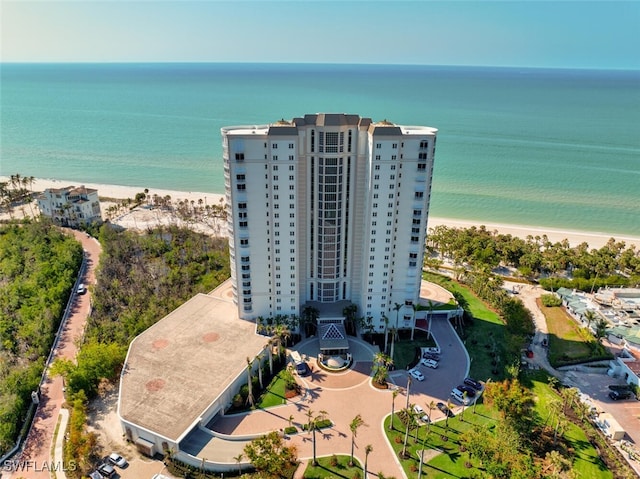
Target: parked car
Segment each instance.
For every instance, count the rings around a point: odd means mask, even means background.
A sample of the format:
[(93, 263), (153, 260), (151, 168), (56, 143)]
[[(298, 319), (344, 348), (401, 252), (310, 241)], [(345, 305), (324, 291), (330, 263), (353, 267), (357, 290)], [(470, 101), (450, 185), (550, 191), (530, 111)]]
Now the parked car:
[(300, 376), (306, 376), (310, 374), (310, 370), (308, 366), (305, 362), (300, 362), (302, 363), (298, 363), (295, 365), (297, 374)]
[(114, 452), (109, 455), (108, 460), (113, 464), (121, 468), (124, 468), (128, 466), (128, 462), (120, 455)]
[(609, 396), (612, 400), (616, 400), (629, 399), (631, 396), (631, 392), (627, 390), (615, 390), (609, 392)]
[(109, 464), (107, 463), (103, 463), (97, 469), (100, 474), (104, 477), (108, 478), (112, 477), (115, 473), (116, 472), (114, 468)]
[(89, 479), (103, 479), (103, 477), (98, 471), (94, 471), (89, 474)]
[(77, 290), (77, 294), (81, 295), (86, 293), (87, 290), (85, 285), (82, 283), (81, 282), (78, 286)]
[(151, 478), (154, 479), (169, 479), (169, 477), (162, 474), (156, 474)]
[(465, 397), (464, 393), (458, 388), (454, 388), (451, 393), (451, 396), (457, 401), (466, 406), (470, 403), (470, 399), (468, 395)]
[(463, 380), (464, 384), (473, 388), (477, 391), (481, 391), (483, 388), (483, 384), (478, 381), (469, 377), (468, 377)]
[(423, 374), (419, 370), (415, 369), (411, 369), (409, 372), (410, 375), (414, 378), (419, 381), (424, 381), (425, 378)]
[(435, 369), (438, 367), (438, 362), (432, 359), (423, 359), (425, 358), (421, 359), (420, 364), (430, 368)]
[(425, 412), (423, 408), (419, 405), (414, 405), (413, 408), (414, 411), (419, 417), (423, 422), (427, 423), (431, 422), (429, 417)]
[(609, 385), (608, 388), (612, 391), (630, 391), (631, 389), (631, 387), (629, 385), (625, 384), (623, 385)]
[(442, 413), (451, 418), (455, 416), (455, 415), (447, 405), (441, 402), (438, 402), (436, 406)]
[(431, 359), (437, 361), (441, 360), (440, 359), (440, 355), (436, 353), (430, 353), (426, 352), (428, 353), (423, 353), (422, 356), (423, 359)]
[(475, 397), (476, 393), (476, 390), (472, 387), (462, 384), (464, 385), (458, 385), (457, 388), (459, 390), (463, 393), (467, 393), (467, 397), (471, 398)]

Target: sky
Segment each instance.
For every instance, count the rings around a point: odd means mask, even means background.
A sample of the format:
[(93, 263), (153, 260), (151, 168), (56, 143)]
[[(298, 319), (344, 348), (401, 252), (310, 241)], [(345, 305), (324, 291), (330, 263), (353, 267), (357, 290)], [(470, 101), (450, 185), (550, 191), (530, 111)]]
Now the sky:
[(122, 0), (100, 1), (91, 0), (57, 1), (0, 0), (1, 37), (0, 62), (243, 62), (408, 64), (614, 69), (640, 70), (640, 1), (547, 1), (543, 0), (461, 1), (322, 0), (258, 1)]

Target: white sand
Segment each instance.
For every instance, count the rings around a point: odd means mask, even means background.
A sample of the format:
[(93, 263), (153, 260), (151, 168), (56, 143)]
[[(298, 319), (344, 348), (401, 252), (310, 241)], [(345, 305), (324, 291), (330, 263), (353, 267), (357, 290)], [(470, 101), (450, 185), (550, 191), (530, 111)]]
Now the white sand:
[[(488, 230), (523, 238), (546, 235), (550, 241), (555, 242), (567, 239), (573, 247), (585, 242), (592, 248), (598, 248), (604, 245), (612, 236), (618, 241), (624, 241), (628, 247), (634, 245), (640, 249), (640, 237), (634, 237), (622, 235), (576, 231), (567, 231), (546, 227), (517, 225), (453, 219), (436, 217), (429, 217), (429, 228), (441, 225), (459, 228), (484, 225)], [(137, 193), (144, 192), (144, 187), (133, 187), (113, 185), (84, 183), (60, 180), (37, 179), (33, 185), (33, 191), (42, 191), (47, 188), (60, 188), (68, 186), (84, 186), (98, 190), (100, 198), (134, 199)], [(149, 188), (148, 194), (163, 197), (169, 195), (174, 204), (181, 200), (193, 201), (198, 205), (198, 200), (202, 200), (203, 204), (216, 205), (224, 200), (224, 195), (212, 193), (175, 191)], [(125, 227), (142, 229), (159, 223), (168, 224), (170, 220), (160, 217), (157, 209), (153, 212), (136, 210), (113, 221)], [(225, 228), (219, 225), (204, 225), (200, 230), (219, 234)], [(0, 181), (8, 181), (8, 177), (0, 177)], [(106, 207), (103, 203), (102, 208), (104, 214)]]

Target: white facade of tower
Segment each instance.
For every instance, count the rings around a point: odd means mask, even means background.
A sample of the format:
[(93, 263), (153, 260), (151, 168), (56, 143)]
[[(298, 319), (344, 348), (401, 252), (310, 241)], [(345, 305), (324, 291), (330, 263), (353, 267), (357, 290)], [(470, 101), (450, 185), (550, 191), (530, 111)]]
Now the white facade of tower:
[(268, 125), (227, 127), (222, 129), (224, 166), (232, 278), (239, 316), (244, 319), (282, 315), (300, 315), (306, 304), (315, 305), (322, 313), (323, 307), (350, 302), (358, 306), (358, 316), (372, 317), (375, 330), (384, 330), (384, 317), (401, 328), (410, 326), (419, 295), (437, 130), (429, 127), (395, 125), (386, 121), (377, 123), (357, 115), (333, 114), (316, 114)]

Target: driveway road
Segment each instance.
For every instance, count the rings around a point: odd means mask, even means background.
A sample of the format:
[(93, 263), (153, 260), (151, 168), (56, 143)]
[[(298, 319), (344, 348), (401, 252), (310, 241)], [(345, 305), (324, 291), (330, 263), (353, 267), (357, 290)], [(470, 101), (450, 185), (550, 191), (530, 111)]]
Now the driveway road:
[[(396, 457), (387, 441), (383, 426), (385, 418), (390, 414), (393, 397), (391, 389), (381, 390), (372, 387), (370, 377), (373, 356), (377, 349), (362, 341), (350, 338), (350, 350), (354, 355), (354, 366), (345, 373), (331, 374), (319, 369), (315, 360), (318, 346), (316, 338), (299, 344), (296, 349), (308, 357), (314, 371), (310, 377), (298, 378), (306, 392), (300, 400), (275, 408), (219, 418), (210, 427), (216, 431), (232, 435), (255, 434), (286, 428), (290, 416), (298, 428), (308, 420), (307, 413), (311, 410), (314, 416), (324, 410), (335, 425), (331, 428), (316, 433), (316, 456), (327, 456), (335, 453), (350, 454), (351, 446), (351, 432), (348, 426), (356, 415), (360, 414), (367, 425), (357, 431), (355, 455), (364, 464), (364, 447), (368, 444), (374, 446), (368, 460), (369, 476), (382, 472), (386, 476), (399, 477), (401, 469)], [(412, 381), (409, 403), (420, 404), (427, 410), (426, 406), (430, 401), (445, 402), (449, 399), (451, 389), (461, 382), (469, 368), (468, 354), (448, 320), (433, 322), (432, 332), (442, 351), (440, 366), (436, 370), (420, 367), (426, 377), (424, 382)], [(297, 446), (300, 459), (313, 457), (313, 439), (309, 433), (298, 433), (287, 440)], [(394, 411), (402, 409), (406, 403), (406, 387), (408, 375), (406, 371), (394, 371), (389, 378), (403, 391), (395, 398)], [(444, 416), (435, 409), (432, 414), (435, 421)]]
[[(10, 472), (8, 477), (14, 479), (20, 478), (31, 479), (50, 479), (49, 469), (62, 467), (53, 463), (52, 452), (52, 440), (60, 409), (64, 399), (62, 379), (58, 377), (52, 378), (47, 374), (41, 388), (41, 396), (32, 427), (25, 443), (23, 451), (13, 459), (20, 462), (23, 468), (19, 471)], [(74, 295), (72, 310), (61, 331), (61, 335), (54, 351), (53, 358), (74, 359), (77, 353), (76, 340), (82, 336), (87, 317), (90, 312), (90, 303), (91, 287), (85, 295)], [(73, 234), (78, 241), (82, 243), (85, 252), (86, 268), (81, 281), (86, 285), (95, 285), (95, 272), (101, 251), (100, 245), (94, 238), (88, 237), (82, 232), (66, 229), (69, 234)]]

